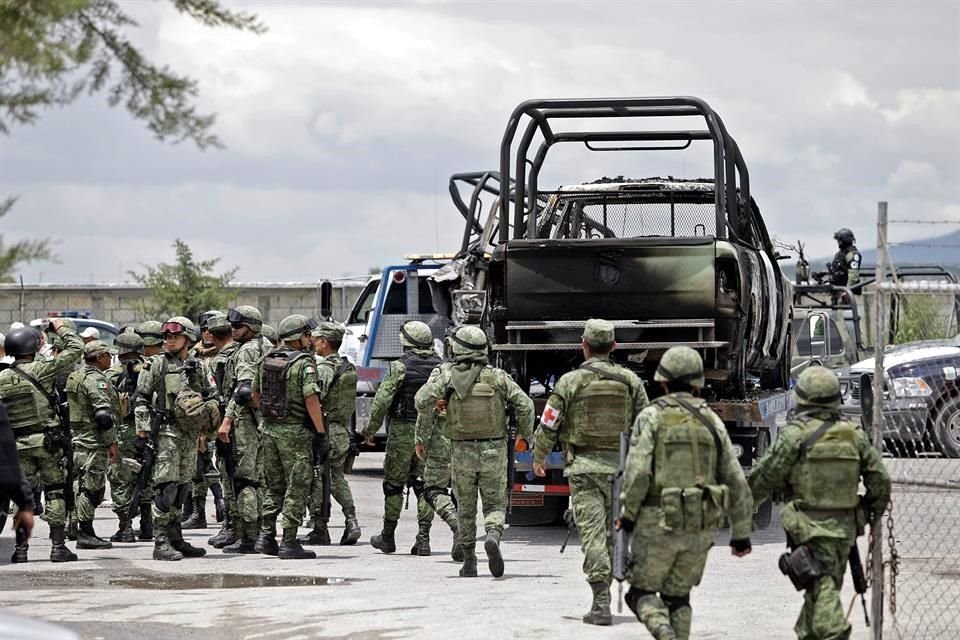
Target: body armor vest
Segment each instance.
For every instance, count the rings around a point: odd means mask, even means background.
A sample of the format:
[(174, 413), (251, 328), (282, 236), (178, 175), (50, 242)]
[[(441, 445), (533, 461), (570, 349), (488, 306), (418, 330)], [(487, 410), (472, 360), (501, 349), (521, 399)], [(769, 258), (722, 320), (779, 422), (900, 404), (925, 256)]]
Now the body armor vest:
[(603, 368), (591, 365), (587, 374), (583, 376), (583, 383), (577, 390), (566, 418), (567, 429), (563, 431), (567, 436), (567, 443), (577, 448), (615, 451), (619, 450), (619, 436), (629, 428), (632, 418), (632, 398), (631, 389), (622, 373), (615, 370), (608, 372)]
[(848, 283), (848, 278), (849, 264), (846, 258), (848, 254), (852, 252), (856, 253), (858, 251), (853, 247), (848, 247), (850, 248), (838, 250), (830, 266), (830, 276), (831, 284), (839, 286), (846, 286)]
[[(6, 405), (11, 426), (17, 435), (21, 435), (38, 432), (55, 421), (49, 406), (48, 400), (40, 394), (38, 390), (21, 376), (17, 374), (16, 368), (11, 368), (0, 372), (0, 397)], [(28, 363), (22, 366), (27, 373), (31, 373), (32, 363)]]
[(309, 354), (291, 349), (282, 348), (270, 350), (263, 361), (261, 379), (261, 397), (260, 406), (263, 417), (279, 420), (290, 421), (302, 421), (306, 415), (305, 408), (292, 406), (287, 393), (287, 383), (290, 367), (296, 362), (304, 358), (313, 358)]
[(506, 403), (498, 385), (496, 375), (492, 367), (484, 367), (466, 398), (460, 400), (450, 387), (448, 391), (447, 420), (450, 438), (456, 440), (489, 439), (507, 437)]
[(341, 358), (334, 372), (333, 378), (326, 396), (322, 401), (327, 418), (331, 424), (339, 424), (343, 426), (349, 426), (351, 418), (355, 410), (357, 389), (357, 376), (355, 367), (347, 358)]
[(806, 440), (802, 443), (800, 458), (791, 471), (790, 483), (794, 493), (794, 500), (801, 508), (831, 510), (848, 510), (857, 506), (860, 475), (860, 456), (856, 443), (857, 429), (851, 422), (839, 420), (829, 426), (825, 432), (816, 437), (818, 429), (826, 424), (823, 420), (813, 419), (807, 422), (804, 429)]
[(83, 380), (84, 375), (84, 371), (75, 371), (67, 378), (66, 385), (66, 390), (71, 420), (71, 427), (75, 429), (84, 429), (93, 428), (93, 424), (86, 420), (86, 407), (80, 396), (81, 392), (80, 388)]
[(404, 365), (405, 369), (403, 382), (393, 401), (391, 414), (394, 418), (408, 422), (415, 422), (417, 418), (417, 412), (414, 399), (416, 394), (424, 384), (428, 381), (430, 374), (434, 368), (440, 365), (441, 359), (434, 354), (426, 356), (411, 352), (407, 352), (398, 360)]

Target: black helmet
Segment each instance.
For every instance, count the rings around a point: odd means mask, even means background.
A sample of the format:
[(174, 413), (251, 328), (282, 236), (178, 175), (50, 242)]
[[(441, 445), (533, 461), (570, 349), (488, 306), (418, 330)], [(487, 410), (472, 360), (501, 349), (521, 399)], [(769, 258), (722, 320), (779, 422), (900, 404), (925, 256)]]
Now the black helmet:
[(30, 327), (25, 327), (14, 330), (5, 336), (4, 343), (4, 349), (7, 354), (15, 358), (32, 356), (37, 351), (39, 344), (39, 335), (37, 331)]
[(852, 245), (855, 241), (854, 233), (848, 228), (842, 228), (834, 233), (834, 239), (838, 241), (841, 245), (846, 246)]

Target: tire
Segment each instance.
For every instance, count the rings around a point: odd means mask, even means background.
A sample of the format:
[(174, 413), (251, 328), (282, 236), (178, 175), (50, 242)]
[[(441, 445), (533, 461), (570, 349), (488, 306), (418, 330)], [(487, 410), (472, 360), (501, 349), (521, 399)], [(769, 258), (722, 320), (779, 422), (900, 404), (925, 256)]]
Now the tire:
[(944, 456), (950, 458), (960, 458), (960, 396), (956, 396), (947, 400), (938, 410), (933, 423), (933, 434), (938, 447)]
[(792, 355), (792, 328), (788, 328), (786, 336), (786, 341), (782, 348), (780, 357), (775, 368), (767, 370), (762, 370), (760, 374), (760, 381), (761, 389), (765, 390), (780, 389), (787, 389), (789, 383), (791, 359)]

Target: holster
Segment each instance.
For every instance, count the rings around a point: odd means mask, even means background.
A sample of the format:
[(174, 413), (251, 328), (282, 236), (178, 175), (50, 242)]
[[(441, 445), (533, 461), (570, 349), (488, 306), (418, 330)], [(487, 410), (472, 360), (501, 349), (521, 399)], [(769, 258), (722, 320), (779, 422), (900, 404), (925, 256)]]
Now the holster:
[(43, 448), (50, 453), (54, 453), (63, 449), (64, 445), (64, 434), (60, 429), (54, 428), (46, 428), (43, 433)]
[(814, 585), (817, 579), (827, 574), (827, 568), (825, 564), (808, 545), (800, 545), (790, 552), (786, 552), (780, 556), (778, 565), (782, 573), (788, 576), (797, 591), (809, 589)]

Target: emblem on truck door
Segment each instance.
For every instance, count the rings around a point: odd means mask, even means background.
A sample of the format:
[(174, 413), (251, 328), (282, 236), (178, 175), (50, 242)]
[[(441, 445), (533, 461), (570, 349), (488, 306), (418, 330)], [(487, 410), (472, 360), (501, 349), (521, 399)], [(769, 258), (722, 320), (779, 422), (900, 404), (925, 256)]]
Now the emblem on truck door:
[(621, 273), (619, 265), (619, 252), (598, 252), (594, 275), (595, 279), (608, 286), (613, 287), (620, 281)]

